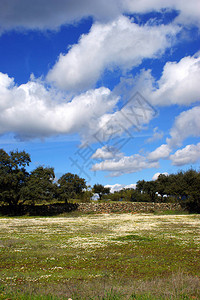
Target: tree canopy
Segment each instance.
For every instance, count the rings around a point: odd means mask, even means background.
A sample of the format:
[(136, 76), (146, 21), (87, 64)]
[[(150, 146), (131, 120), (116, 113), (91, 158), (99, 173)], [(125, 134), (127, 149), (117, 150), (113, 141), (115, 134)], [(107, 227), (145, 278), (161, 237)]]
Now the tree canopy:
[(30, 203), (35, 204), (35, 202), (39, 202), (40, 203), (43, 201), (51, 202), (54, 198), (55, 200), (57, 186), (56, 185), (54, 181), (55, 178), (54, 169), (50, 167), (46, 167), (40, 166), (34, 170), (30, 173), (28, 178), (24, 189), (23, 194), (24, 199)]
[(190, 169), (186, 171), (180, 171), (175, 174), (170, 174), (168, 175), (160, 174), (156, 181), (151, 181), (139, 180), (136, 185), (136, 189), (124, 189), (109, 195), (110, 200), (118, 201), (122, 199), (127, 201), (142, 202), (173, 202), (178, 203), (185, 209), (192, 212), (200, 213), (200, 172)]
[(58, 181), (58, 194), (60, 198), (66, 202), (67, 202), (69, 198), (74, 198), (81, 195), (84, 189), (88, 188), (87, 187), (85, 179), (81, 178), (77, 175), (75, 174), (67, 173), (63, 175), (62, 175), (60, 179)]
[(63, 174), (61, 178), (56, 182), (55, 179), (54, 169), (50, 167), (39, 166), (30, 172), (27, 171), (26, 167), (28, 167), (30, 162), (31, 162), (30, 155), (24, 151), (12, 151), (8, 154), (2, 149), (0, 149), (0, 202), (12, 206), (16, 206), (20, 204), (32, 204), (56, 201), (63, 201), (67, 202), (70, 198), (80, 196), (87, 187), (85, 179), (79, 177), (78, 175), (69, 173)]
[(110, 188), (106, 187), (102, 186), (104, 185), (98, 184), (94, 184), (93, 188), (93, 192), (98, 194), (101, 201), (103, 195), (111, 193), (110, 192)]
[(20, 152), (16, 151), (11, 151), (9, 155), (2, 149), (0, 149), (0, 198), (1, 202), (6, 203), (10, 205), (15, 205), (19, 204), (20, 200), (23, 201), (23, 194), (29, 175), (25, 168), (31, 162), (30, 155), (24, 151)]

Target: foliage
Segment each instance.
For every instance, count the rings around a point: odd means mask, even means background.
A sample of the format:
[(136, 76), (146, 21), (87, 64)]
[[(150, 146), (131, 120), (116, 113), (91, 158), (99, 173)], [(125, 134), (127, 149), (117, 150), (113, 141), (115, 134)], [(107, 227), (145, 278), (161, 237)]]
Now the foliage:
[(168, 175), (160, 174), (156, 181), (151, 181), (139, 180), (136, 185), (136, 189), (124, 189), (113, 193), (108, 196), (110, 200), (115, 201), (121, 201), (144, 202), (178, 202), (182, 207), (190, 212), (200, 213), (200, 172), (191, 169), (186, 172), (180, 171), (176, 174), (172, 174)]
[(140, 193), (144, 191), (145, 180), (140, 180), (137, 182), (136, 189), (136, 190), (140, 192)]
[(31, 162), (30, 155), (24, 151), (20, 152), (16, 151), (11, 151), (9, 155), (2, 149), (0, 149), (0, 198), (1, 202), (8, 204), (12, 206), (16, 206), (21, 201), (23, 201), (23, 191), (29, 176), (29, 173), (27, 172), (25, 167)]
[(102, 186), (104, 185), (98, 184), (94, 184), (93, 188), (93, 192), (98, 194), (101, 201), (103, 195), (111, 193), (110, 192), (110, 188), (106, 187)]
[(76, 198), (77, 196), (81, 196), (83, 192), (83, 190), (87, 188), (85, 179), (81, 178), (77, 175), (75, 174), (67, 173), (63, 175), (62, 176), (58, 181), (58, 196), (60, 200), (67, 202), (71, 198)]
[(161, 173), (156, 181), (151, 181), (147, 182), (143, 181), (138, 181), (136, 188), (136, 191), (140, 191), (144, 196), (146, 192), (150, 197), (152, 202), (153, 201), (160, 199), (155, 195), (156, 191), (160, 196), (161, 202), (165, 199), (169, 202), (174, 201), (179, 202), (181, 206), (191, 212), (200, 213), (200, 172), (190, 169), (186, 171), (180, 171), (176, 174), (171, 174), (167, 176)]
[(119, 191), (116, 191), (108, 196), (110, 200), (115, 201), (120, 201), (137, 202), (150, 202), (151, 200), (151, 198), (149, 194), (141, 192), (135, 189), (127, 188), (129, 189), (123, 189)]
[(41, 203), (43, 201), (51, 201), (55, 198), (56, 190), (56, 185), (54, 182), (55, 177), (54, 170), (53, 168), (40, 166), (31, 172), (26, 184), (26, 187), (24, 188), (23, 195), (24, 199), (29, 202), (28, 203), (34, 204), (37, 202)]
[[(87, 188), (85, 180), (76, 175), (69, 173), (64, 174), (56, 183), (55, 178), (54, 169), (51, 167), (46, 167), (40, 166), (29, 173), (26, 168), (29, 164), (31, 162), (30, 155), (24, 151), (19, 152), (17, 151), (12, 151), (8, 154), (2, 149), (0, 149), (0, 203), (11, 205), (15, 212), (19, 204), (33, 204), (45, 202), (52, 202), (63, 201), (67, 202), (69, 198), (79, 197), (83, 196), (84, 189)], [(88, 192), (86, 196), (88, 197)]]
[(159, 193), (163, 201), (164, 198), (162, 197), (166, 194), (168, 195), (170, 194), (169, 185), (169, 176), (163, 175), (165, 174), (160, 174), (155, 182), (156, 186), (156, 189), (158, 193)]
[(176, 176), (176, 185), (173, 185), (173, 190), (174, 194), (178, 195), (178, 200), (182, 207), (192, 212), (200, 213), (200, 173), (192, 169), (189, 170), (185, 172), (179, 172)]
[(92, 198), (93, 194), (91, 190), (87, 188), (88, 189), (84, 190), (85, 191), (81, 193), (80, 197), (80, 201), (83, 203), (90, 202), (91, 198)]

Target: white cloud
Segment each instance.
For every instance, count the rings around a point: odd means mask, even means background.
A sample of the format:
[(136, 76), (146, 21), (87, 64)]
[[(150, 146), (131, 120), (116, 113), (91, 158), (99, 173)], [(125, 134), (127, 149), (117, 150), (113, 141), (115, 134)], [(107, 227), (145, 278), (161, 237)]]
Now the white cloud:
[[(199, 152), (200, 148), (200, 142), (197, 146), (189, 145), (182, 150), (178, 150), (175, 154), (170, 156), (173, 147), (180, 146), (183, 140), (191, 136), (196, 137), (200, 136), (200, 124), (199, 120), (200, 112), (200, 107), (198, 106), (182, 113), (177, 117), (173, 126), (170, 132), (171, 137), (166, 140), (168, 144), (163, 144), (156, 149), (150, 153), (145, 157), (138, 154), (127, 157), (127, 156), (122, 157), (118, 159), (106, 160), (100, 163), (95, 164), (92, 169), (97, 171), (98, 170), (108, 171), (111, 172), (111, 176), (117, 176), (121, 175), (125, 173), (132, 173), (140, 171), (147, 168), (154, 168), (159, 167), (158, 161), (161, 159), (171, 159), (174, 165), (182, 165), (188, 163), (193, 163), (197, 161), (200, 156)], [(157, 175), (161, 174), (157, 173), (152, 180), (155, 180)]]
[(119, 176), (126, 173), (133, 173), (138, 172), (144, 169), (151, 168), (158, 168), (159, 166), (158, 162), (148, 162), (146, 158), (138, 154), (130, 156), (125, 156), (118, 160), (106, 160), (100, 163), (93, 165), (92, 170), (95, 171), (106, 171), (111, 172), (110, 176)]
[(0, 73), (0, 135), (9, 132), (13, 132), (22, 139), (39, 137), (40, 138), (58, 134), (68, 134), (78, 132), (82, 135), (87, 136), (87, 133), (94, 128), (99, 119), (108, 111), (112, 111), (118, 99), (114, 97), (109, 89), (103, 87), (95, 90), (90, 90), (85, 93), (75, 97), (70, 101), (66, 99), (64, 100), (62, 96), (51, 89), (46, 89), (42, 82), (34, 81), (29, 81), (28, 83), (18, 86), (14, 85), (14, 80), (10, 78), (6, 74)]
[(161, 131), (159, 133), (158, 128), (157, 126), (155, 129), (154, 127), (154, 132), (152, 137), (148, 138), (146, 142), (149, 143), (151, 143), (157, 140), (159, 140), (163, 138), (164, 133)]
[(110, 192), (113, 193), (116, 191), (119, 191), (123, 189), (124, 187), (124, 185), (120, 184), (115, 184), (113, 185), (108, 185), (104, 186), (110, 188)]
[(149, 161), (155, 162), (159, 160), (160, 159), (164, 159), (168, 158), (171, 151), (170, 147), (166, 144), (163, 144), (149, 154), (147, 157)]
[(113, 185), (107, 185), (104, 187), (108, 187), (110, 188), (110, 192), (113, 193), (116, 191), (119, 191), (123, 189), (129, 189), (127, 188), (134, 189), (136, 188), (136, 184), (131, 184), (127, 185), (121, 184), (115, 184)]
[(196, 163), (200, 158), (200, 143), (196, 144), (198, 145), (191, 144), (193, 145), (187, 145), (185, 148), (178, 150), (172, 155), (170, 157), (171, 160), (173, 165), (180, 166), (188, 164)]
[(116, 147), (110, 146), (103, 146), (102, 148), (98, 148), (94, 154), (92, 156), (93, 159), (111, 159), (115, 157), (121, 157), (122, 155)]
[(72, 46), (72, 47), (66, 55), (61, 54), (58, 61), (47, 76), (48, 80), (53, 82), (60, 88), (68, 90), (83, 90), (93, 86), (100, 77), (105, 69), (114, 70), (112, 69), (118, 67), (125, 71), (138, 65), (146, 58), (155, 58), (160, 56), (166, 49), (172, 45), (172, 42), (179, 30), (179, 28), (171, 25), (149, 26), (148, 25), (140, 26), (134, 23), (127, 17), (121, 16), (116, 20), (106, 24), (95, 23), (88, 34), (82, 36), (78, 44)]
[[(200, 136), (200, 124), (199, 120), (200, 112), (200, 107), (197, 106), (187, 111), (183, 112), (177, 117), (173, 126), (170, 132), (171, 137), (166, 140), (167, 143), (160, 146), (145, 157), (138, 154), (127, 157), (128, 156), (124, 156), (120, 158), (115, 157), (113, 160), (112, 157), (101, 157), (106, 160), (96, 164), (91, 168), (96, 171), (99, 170), (111, 172), (111, 176), (119, 176), (125, 173), (132, 173), (140, 171), (147, 168), (154, 168), (159, 167), (158, 161), (161, 159), (171, 159), (174, 165), (180, 165), (185, 163), (196, 162), (199, 156), (198, 151), (200, 146), (189, 146), (182, 150), (177, 151), (175, 154), (170, 156), (173, 147), (177, 147), (181, 145), (182, 141), (191, 136), (196, 137)], [(185, 154), (189, 152), (189, 156)]]
[(128, 189), (130, 188), (131, 189), (136, 189), (136, 185), (138, 184), (128, 184), (130, 185), (124, 185), (126, 186), (123, 188)]
[[(158, 87), (155, 91), (152, 86), (152, 90), (149, 97), (154, 105), (172, 105), (170, 104), (188, 105), (195, 102), (200, 101), (200, 53), (198, 53), (193, 56), (184, 57), (178, 62), (167, 62), (164, 67), (162, 75), (160, 79), (157, 83)], [(148, 80), (153, 84), (155, 83), (154, 79), (149, 75)]]
[[(112, 113), (105, 114), (96, 121), (95, 125), (90, 127), (90, 133), (88, 137), (88, 131), (86, 136), (83, 136), (84, 140), (88, 140), (90, 142), (100, 142), (106, 141), (109, 147), (115, 146), (115, 151), (117, 154), (117, 149), (119, 150), (122, 144), (127, 142), (133, 138), (133, 132), (136, 131), (138, 132), (142, 130), (145, 124), (148, 124), (157, 113), (151, 105), (137, 92), (121, 109), (116, 111)], [(114, 98), (118, 100), (118, 98)]]
[[(102, 87), (98, 89), (88, 91), (70, 99), (63, 93), (59, 93), (55, 89), (45, 87), (45, 83), (33, 79), (27, 83), (19, 86), (15, 85), (14, 79), (9, 78), (7, 74), (0, 73), (0, 134), (13, 132), (21, 139), (41, 138), (53, 135), (64, 134), (79, 133), (82, 139), (83, 145), (87, 142), (107, 141), (112, 138), (118, 139), (122, 135), (128, 139), (132, 137), (131, 130), (141, 130), (143, 125), (148, 123), (154, 116), (155, 112), (149, 104), (140, 97), (140, 105), (134, 97), (119, 111), (116, 106), (119, 98), (107, 88)], [(119, 158), (119, 153), (115, 147), (115, 156)], [(104, 156), (106, 150), (104, 147)]]
[(188, 110), (183, 112), (177, 117), (176, 118), (173, 126), (171, 130), (170, 131), (171, 138), (168, 138), (167, 141), (169, 147), (176, 147), (180, 146), (185, 139), (189, 137), (199, 137), (200, 135), (200, 106), (196, 106), (191, 109)]
[(66, 24), (73, 23), (85, 17), (92, 16), (95, 20), (104, 21), (112, 20), (120, 15), (124, 13), (144, 13), (154, 11), (160, 11), (165, 8), (170, 9), (176, 9), (179, 13), (179, 15), (175, 21), (182, 24), (189, 24), (200, 25), (200, 5), (199, 0), (175, 0), (159, 1), (161, 0), (107, 0), (72, 0), (74, 1), (68, 0), (28, 0), (1, 0), (0, 5), (0, 26), (1, 30), (5, 30), (25, 28), (26, 29), (38, 29), (42, 30), (49, 29), (58, 29), (61, 25)]
[[(119, 95), (124, 99), (128, 99), (137, 91), (141, 91), (143, 96), (155, 107), (162, 106), (168, 106), (176, 104), (181, 105), (190, 105), (193, 103), (197, 104), (200, 100), (200, 51), (193, 56), (185, 57), (178, 62), (168, 62), (165, 64), (161, 78), (157, 81), (152, 75), (150, 70), (143, 70), (133, 78), (132, 76), (128, 76), (127, 78), (123, 77), (120, 79), (120, 83), (115, 87), (114, 92)], [(155, 132), (155, 135), (146, 142), (152, 142), (157, 138), (161, 138), (162, 134)]]
[(176, 19), (176, 22), (182, 24), (190, 25), (191, 24), (200, 27), (200, 4), (199, 0), (193, 0), (189, 2), (186, 0), (179, 0), (175, 1), (171, 0), (172, 8), (174, 4), (174, 6), (180, 13)]
[(179, 14), (175, 21), (178, 23), (183, 24), (188, 24), (199, 25), (200, 27), (200, 5), (199, 0), (192, 0), (188, 2), (187, 0), (169, 0), (165, 1), (155, 0), (139, 0), (141, 1), (133, 0), (124, 0), (124, 7), (128, 8), (130, 10), (129, 11), (141, 13), (149, 12), (154, 11), (160, 11), (163, 9), (173, 9), (178, 10)]
[(153, 181), (157, 180), (160, 174), (161, 176), (161, 174), (167, 176), (170, 174), (166, 172), (160, 173), (158, 172), (157, 174), (156, 172), (152, 178)]
[(200, 101), (200, 52), (197, 52), (195, 55), (182, 58), (180, 61), (167, 62), (165, 65), (160, 79), (156, 80), (152, 75), (150, 70), (141, 70), (141, 72), (133, 78), (134, 77), (121, 78), (120, 84), (115, 88), (117, 94), (129, 95), (128, 96), (136, 91), (142, 91), (142, 95), (153, 105), (158, 106), (167, 106), (175, 104), (182, 105), (189, 105), (196, 102)]

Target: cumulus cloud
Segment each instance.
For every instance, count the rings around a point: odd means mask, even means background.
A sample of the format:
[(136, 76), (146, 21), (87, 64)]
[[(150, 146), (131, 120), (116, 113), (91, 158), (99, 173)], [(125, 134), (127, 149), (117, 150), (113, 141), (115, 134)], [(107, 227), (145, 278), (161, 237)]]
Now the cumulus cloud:
[[(52, 88), (47, 88), (43, 82), (33, 79), (26, 83), (19, 86), (16, 85), (13, 78), (11, 78), (6, 74), (0, 73), (0, 135), (9, 132), (14, 132), (16, 136), (22, 139), (29, 139), (37, 137), (41, 138), (59, 134), (64, 134), (79, 133), (83, 143), (88, 142), (101, 142), (116, 139), (123, 135), (128, 139), (132, 138), (132, 130), (141, 130), (144, 124), (148, 124), (150, 120), (154, 117), (156, 112), (141, 96), (132, 99), (119, 111), (116, 105), (120, 99), (107, 88), (103, 87), (85, 92), (69, 100), (65, 93), (60, 93)], [(108, 145), (112, 148), (106, 148), (100, 149), (101, 153), (96, 153), (100, 158), (100, 154), (106, 158), (115, 152), (115, 156), (119, 157), (118, 147), (113, 148), (115, 145)]]
[(127, 185), (121, 184), (115, 184), (113, 185), (107, 185), (104, 187), (108, 187), (110, 188), (110, 192), (113, 193), (116, 191), (119, 191), (123, 189), (129, 189), (127, 188), (134, 189), (136, 188), (136, 184), (131, 184)]
[(179, 10), (179, 14), (176, 19), (176, 22), (182, 24), (189, 25), (191, 24), (200, 27), (200, 2), (197, 0), (193, 0), (190, 2), (189, 2), (186, 0), (179, 0), (175, 1), (171, 0), (170, 2), (172, 9), (174, 5), (174, 7), (178, 12)]
[(130, 185), (124, 185), (126, 186), (123, 188), (128, 189), (130, 188), (131, 189), (136, 189), (136, 185), (138, 184), (128, 184)]
[[(156, 90), (152, 88), (150, 97), (154, 105), (168, 105), (175, 104), (184, 105), (188, 105), (195, 102), (200, 101), (200, 84), (199, 86), (200, 78), (200, 53), (197, 53), (193, 56), (188, 56), (183, 58), (178, 62), (167, 62), (164, 67), (162, 75), (160, 79), (157, 83), (158, 87)], [(152, 85), (156, 82), (149, 76), (149, 81), (152, 81)]]
[(106, 171), (111, 172), (110, 176), (119, 176), (123, 174), (133, 173), (138, 172), (144, 169), (151, 168), (158, 168), (159, 166), (158, 162), (150, 162), (144, 157), (138, 154), (130, 156), (125, 156), (118, 160), (106, 160), (100, 163), (93, 165), (92, 170), (95, 171)]
[(78, 44), (72, 46), (72, 47), (67, 54), (61, 54), (58, 61), (50, 71), (47, 76), (48, 80), (53, 82), (60, 88), (68, 90), (83, 90), (88, 88), (95, 84), (102, 74), (105, 69), (113, 70), (114, 68), (118, 67), (125, 71), (140, 64), (144, 58), (155, 58), (160, 56), (166, 49), (172, 45), (172, 42), (179, 30), (178, 27), (170, 25), (166, 26), (162, 25), (158, 26), (147, 26), (149, 25), (140, 26), (132, 22), (132, 20), (124, 16), (120, 16), (118, 19), (106, 24), (95, 23), (88, 34), (81, 37)]
[(147, 157), (149, 161), (155, 162), (159, 160), (160, 159), (164, 159), (168, 158), (171, 151), (170, 147), (166, 144), (163, 144), (149, 154)]
[(173, 155), (170, 155), (170, 159), (171, 159), (173, 165), (178, 166), (195, 163), (200, 159), (200, 143), (196, 144), (198, 145), (191, 144), (193, 145), (188, 145), (184, 148), (176, 151)]
[(189, 145), (185, 148), (177, 151), (174, 155), (170, 155), (172, 149), (176, 147), (180, 147), (181, 143), (188, 137), (200, 137), (200, 124), (199, 120), (200, 112), (200, 107), (196, 106), (189, 110), (182, 112), (176, 119), (170, 131), (170, 138), (166, 139), (167, 144), (163, 144), (150, 153), (146, 157), (138, 154), (133, 155), (129, 157), (125, 156), (117, 158), (107, 157), (102, 157), (103, 161), (94, 165), (92, 169), (96, 171), (101, 170), (111, 172), (111, 176), (119, 176), (125, 173), (132, 173), (140, 171), (147, 168), (154, 168), (159, 167), (159, 163), (158, 163), (160, 159), (171, 159), (173, 165), (182, 165), (188, 163), (192, 163), (196, 162), (199, 158), (199, 150), (200, 144), (194, 145)]
[(168, 142), (169, 147), (176, 147), (181, 146), (182, 143), (186, 138), (191, 137), (199, 137), (200, 135), (200, 121), (199, 123), (200, 115), (200, 106), (197, 106), (183, 112), (178, 116), (176, 118), (173, 126), (170, 132), (171, 137), (167, 139), (167, 144)]
[(154, 174), (152, 178), (153, 181), (157, 180), (160, 174), (161, 176), (161, 174), (167, 176), (170, 174), (166, 172), (160, 173), (158, 172)]
[[(187, 111), (183, 112), (177, 117), (173, 126), (170, 132), (171, 137), (166, 140), (167, 143), (160, 146), (146, 156), (142, 156), (138, 154), (133, 155), (128, 157), (124, 156), (120, 158), (110, 159), (103, 158), (106, 160), (98, 163), (93, 166), (94, 171), (101, 170), (111, 172), (111, 176), (117, 176), (121, 175), (125, 173), (132, 173), (140, 171), (147, 168), (154, 168), (159, 167), (158, 161), (161, 159), (171, 159), (173, 165), (183, 165), (189, 163), (195, 163), (200, 157), (200, 143), (196, 145), (187, 145), (184, 149), (176, 151), (174, 155), (169, 155), (174, 147), (179, 147), (183, 141), (188, 137), (200, 137), (200, 124), (199, 120), (200, 112), (200, 107), (198, 106)], [(156, 174), (158, 175), (161, 173), (156, 173), (153, 180), (157, 179), (156, 178)]]
[(95, 20), (104, 21), (112, 20), (125, 13), (145, 13), (153, 11), (163, 11), (163, 9), (174, 9), (178, 11), (178, 16), (174, 21), (180, 24), (189, 24), (200, 25), (200, 5), (199, 0), (175, 0), (162, 1), (158, 0), (109, 0), (72, 0), (74, 1), (66, 0), (56, 0), (58, 1), (50, 0), (28, 0), (30, 1), (22, 0), (1, 0), (0, 5), (0, 26), (1, 30), (19, 29), (23, 28), (28, 29), (38, 29), (42, 30), (49, 29), (57, 29), (62, 25), (76, 22), (85, 17), (92, 16)]
[(77, 132), (86, 136), (86, 132), (88, 132), (95, 127), (95, 125), (102, 116), (109, 111), (112, 111), (118, 99), (114, 97), (109, 89), (103, 87), (98, 89), (88, 91), (75, 97), (70, 101), (62, 97), (54, 90), (45, 88), (43, 83), (36, 81), (29, 81), (28, 83), (16, 86), (13, 79), (8, 77), (9, 76), (0, 72), (0, 135), (9, 132), (14, 132), (20, 139), (28, 139), (38, 137), (40, 138), (58, 134), (68, 134)]
[[(198, 103), (200, 100), (200, 52), (198, 52), (192, 56), (188, 56), (183, 58), (177, 62), (175, 61), (167, 62), (163, 68), (162, 74), (159, 80), (156, 80), (153, 76), (150, 69), (146, 70), (142, 69), (136, 76), (127, 76), (121, 77), (120, 82), (114, 89), (115, 93), (126, 99), (128, 98), (137, 91), (142, 91), (142, 95), (155, 107), (161, 106), (180, 105), (190, 105), (194, 103)], [(160, 136), (155, 133), (155, 138)]]
[(134, 78), (130, 76), (126, 78), (122, 77), (119, 85), (115, 89), (118, 94), (126, 94), (130, 95), (136, 91), (142, 91), (143, 96), (153, 105), (158, 106), (167, 106), (175, 104), (182, 105), (189, 105), (196, 102), (200, 101), (200, 52), (198, 52), (192, 56), (188, 56), (183, 58), (177, 62), (175, 61), (167, 62), (163, 68), (162, 74), (159, 80), (156, 80), (153, 76), (150, 70), (141, 70)]
[(139, 0), (141, 1), (133, 0), (125, 0), (124, 3), (124, 7), (128, 8), (129, 11), (141, 13), (145, 13), (153, 11), (161, 11), (164, 9), (173, 9), (177, 11), (178, 15), (174, 22), (187, 25), (191, 24), (200, 26), (200, 4), (198, 0), (192, 0), (189, 2), (186, 0), (169, 0), (165, 1), (155, 0), (150, 1), (148, 0)]
[(114, 157), (118, 157), (122, 156), (122, 152), (121, 154), (118, 149), (116, 147), (112, 146), (110, 146), (106, 145), (106, 146), (101, 147), (103, 148), (98, 148), (94, 154), (92, 155), (92, 159), (112, 159)]
[[(117, 149), (120, 150), (122, 146), (133, 138), (133, 133), (134, 131), (138, 132), (142, 130), (146, 124), (147, 124), (157, 115), (157, 111), (137, 92), (129, 101), (125, 103), (123, 107), (119, 110), (117, 110), (112, 113), (106, 113), (96, 121), (95, 125), (90, 127), (91, 128), (89, 136), (88, 135), (84, 136), (84, 140), (88, 140), (90, 142), (100, 142), (101, 145), (105, 146), (104, 142), (108, 143), (106, 145), (110, 147), (114, 147), (116, 153), (117, 153)], [(114, 99), (121, 100), (118, 97)], [(105, 147), (104, 150), (105, 153)]]
[(123, 189), (124, 187), (124, 185), (120, 184), (116, 184), (112, 185), (107, 185), (104, 187), (110, 188), (110, 192), (113, 193), (117, 191), (119, 191)]

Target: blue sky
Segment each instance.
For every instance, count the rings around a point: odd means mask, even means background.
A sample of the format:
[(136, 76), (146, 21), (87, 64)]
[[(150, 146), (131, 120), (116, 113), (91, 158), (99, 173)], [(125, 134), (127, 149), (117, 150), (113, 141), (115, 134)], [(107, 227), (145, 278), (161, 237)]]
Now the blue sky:
[(13, 0), (0, 2), (0, 146), (7, 151), (16, 150), (24, 150), (30, 153), (32, 161), (30, 170), (40, 165), (55, 167), (56, 178), (67, 172), (75, 173), (85, 178), (88, 184), (99, 183), (112, 186), (113, 190), (123, 187), (132, 186), (139, 180), (150, 180), (160, 173), (172, 173), (192, 167), (199, 170), (200, 154), (200, 33), (200, 0), (171, 0), (167, 1), (151, 0), (101, 0), (76, 0), (38, 1)]

